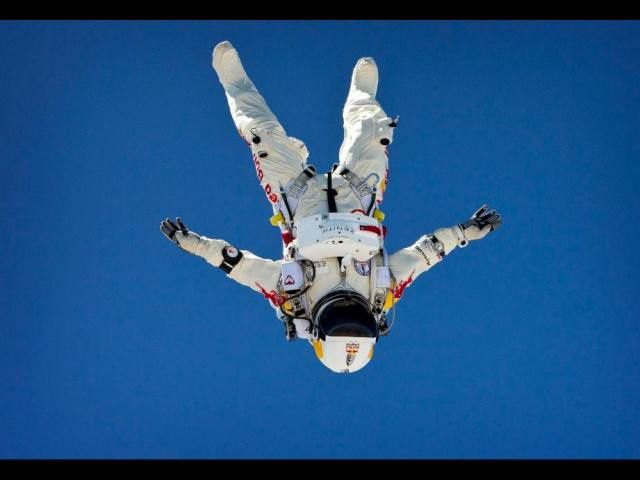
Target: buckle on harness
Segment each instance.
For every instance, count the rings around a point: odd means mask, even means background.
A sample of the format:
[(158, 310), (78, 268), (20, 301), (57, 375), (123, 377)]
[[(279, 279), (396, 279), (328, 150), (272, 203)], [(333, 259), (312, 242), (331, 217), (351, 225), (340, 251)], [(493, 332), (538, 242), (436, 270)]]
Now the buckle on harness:
[[(377, 185), (381, 178), (375, 173), (371, 173), (363, 179), (346, 168), (343, 168), (340, 173), (348, 182), (354, 191), (359, 197), (363, 208), (368, 216), (374, 204), (377, 191)], [(373, 185), (369, 184), (369, 179), (373, 177), (374, 181)], [(369, 198), (368, 206), (364, 204)]]
[(357, 175), (349, 170), (344, 168), (340, 173), (349, 183), (352, 187), (358, 194), (360, 197), (364, 197), (373, 194), (375, 185), (373, 186), (369, 185), (367, 181), (370, 177), (375, 176), (376, 178), (376, 185), (380, 177), (376, 174), (372, 173), (363, 179), (362, 179)]
[(287, 197), (292, 198), (299, 198), (305, 192), (307, 188), (307, 181), (317, 174), (314, 166), (309, 165), (296, 177), (286, 190)]

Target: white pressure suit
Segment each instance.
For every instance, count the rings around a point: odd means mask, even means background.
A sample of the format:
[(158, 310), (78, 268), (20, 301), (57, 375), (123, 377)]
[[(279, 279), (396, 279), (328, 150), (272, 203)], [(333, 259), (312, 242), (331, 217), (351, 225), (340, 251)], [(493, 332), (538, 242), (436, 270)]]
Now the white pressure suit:
[[(500, 216), (485, 206), (465, 223), (437, 230), (420, 238), (412, 245), (387, 256), (383, 243), (386, 228), (382, 226), (383, 214), (379, 209), (388, 180), (388, 147), (392, 142), (397, 119), (388, 117), (376, 99), (378, 70), (373, 58), (360, 58), (353, 71), (350, 88), (343, 111), (344, 139), (339, 154), (339, 162), (328, 174), (317, 174), (314, 167), (307, 164), (308, 151), (303, 142), (287, 134), (246, 73), (235, 48), (228, 42), (221, 42), (213, 51), (213, 66), (225, 91), (232, 117), (242, 138), (250, 148), (259, 183), (273, 208), (272, 224), (279, 227), (283, 242), (283, 258), (277, 261), (261, 258), (247, 250), (238, 250), (223, 240), (207, 238), (188, 230), (179, 219), (177, 225), (167, 218), (161, 225), (163, 232), (183, 249), (224, 270), (230, 278), (260, 293), (267, 299), (285, 325), (287, 339), (306, 338), (313, 345), (316, 355), (327, 367), (337, 372), (353, 372), (368, 364), (379, 336), (388, 333), (386, 314), (402, 296), (406, 288), (420, 275), (438, 263), (456, 247), (483, 237), (501, 224)], [(367, 252), (353, 247), (358, 241), (380, 246)]]

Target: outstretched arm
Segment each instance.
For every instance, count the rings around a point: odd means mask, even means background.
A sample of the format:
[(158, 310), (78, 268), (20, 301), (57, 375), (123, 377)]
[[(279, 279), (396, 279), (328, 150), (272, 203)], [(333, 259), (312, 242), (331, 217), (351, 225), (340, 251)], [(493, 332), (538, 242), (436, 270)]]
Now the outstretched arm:
[(261, 293), (271, 300), (268, 296), (277, 292), (277, 285), (281, 275), (281, 267), (279, 262), (259, 257), (247, 250), (239, 250), (223, 240), (207, 238), (189, 230), (178, 216), (175, 223), (168, 218), (161, 223), (160, 228), (164, 235), (184, 251), (203, 258), (210, 264), (221, 269), (231, 278), (241, 284)]
[(392, 290), (395, 300), (400, 299), (404, 291), (417, 277), (437, 264), (457, 247), (466, 247), (470, 241), (482, 239), (490, 232), (497, 229), (502, 223), (500, 214), (484, 205), (474, 213), (472, 217), (463, 223), (450, 227), (437, 229), (431, 234), (422, 236), (419, 240), (409, 247), (400, 250), (389, 257), (390, 268), (395, 280), (395, 284)]

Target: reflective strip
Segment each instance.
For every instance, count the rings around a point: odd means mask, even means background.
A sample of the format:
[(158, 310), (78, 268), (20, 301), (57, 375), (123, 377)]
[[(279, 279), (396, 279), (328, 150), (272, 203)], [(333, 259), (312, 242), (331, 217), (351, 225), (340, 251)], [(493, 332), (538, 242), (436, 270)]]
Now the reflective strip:
[(363, 231), (367, 231), (375, 233), (380, 236), (382, 236), (382, 231), (380, 227), (368, 225), (361, 225), (360, 224), (359, 229)]

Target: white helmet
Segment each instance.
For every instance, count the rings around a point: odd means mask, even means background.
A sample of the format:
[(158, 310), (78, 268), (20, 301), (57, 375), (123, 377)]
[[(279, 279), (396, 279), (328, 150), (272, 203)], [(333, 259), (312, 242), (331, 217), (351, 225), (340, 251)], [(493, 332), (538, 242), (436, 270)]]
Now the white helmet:
[(318, 358), (326, 367), (335, 372), (342, 373), (349, 373), (357, 371), (364, 367), (371, 359), (378, 336), (378, 326), (368, 301), (361, 295), (352, 291), (342, 290), (333, 292), (323, 298), (314, 309), (313, 319), (317, 329), (317, 338), (313, 343), (314, 350)]

